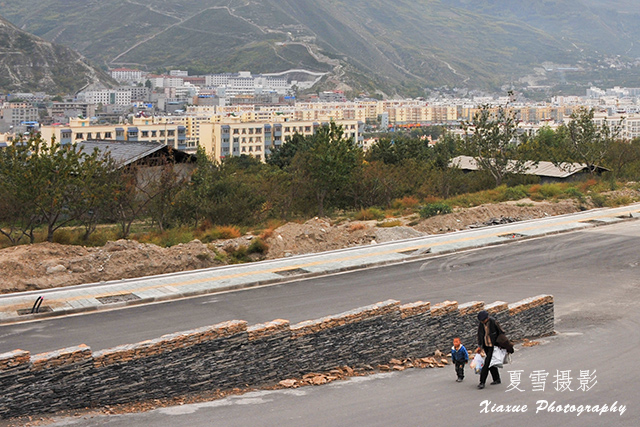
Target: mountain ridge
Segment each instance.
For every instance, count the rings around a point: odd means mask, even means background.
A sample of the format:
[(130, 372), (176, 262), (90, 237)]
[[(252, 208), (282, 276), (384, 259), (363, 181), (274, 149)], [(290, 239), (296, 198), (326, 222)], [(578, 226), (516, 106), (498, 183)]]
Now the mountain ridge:
[(99, 81), (110, 83), (111, 79), (103, 72), (94, 68), (81, 55), (66, 47), (48, 42), (21, 30), (0, 16), (0, 90), (13, 92), (32, 91), (42, 91), (50, 93), (61, 93), (76, 92), (86, 85)]
[[(239, 0), (198, 0), (182, 4), (169, 0), (148, 0), (145, 4), (130, 0), (87, 0), (77, 6), (58, 0), (22, 0), (19, 5), (0, 3), (0, 10), (18, 25), (42, 37), (73, 47), (92, 60), (107, 67), (134, 66), (152, 71), (180, 68), (195, 73), (231, 72), (246, 69), (256, 72), (279, 72), (293, 67), (332, 73), (323, 81), (359, 90), (422, 94), (424, 88), (451, 87), (496, 88), (532, 73), (545, 62), (568, 65), (603, 57), (601, 51), (614, 55), (637, 52), (627, 42), (640, 33), (630, 25), (638, 15), (628, 0), (617, 0), (601, 6), (596, 0), (515, 0), (515, 7), (507, 0), (450, 0), (396, 0), (265, 0), (258, 2)], [(608, 30), (604, 41), (582, 29), (584, 22), (600, 31)], [(615, 39), (616, 29), (624, 27), (628, 30)], [(615, 9), (618, 3), (624, 7), (620, 12)]]

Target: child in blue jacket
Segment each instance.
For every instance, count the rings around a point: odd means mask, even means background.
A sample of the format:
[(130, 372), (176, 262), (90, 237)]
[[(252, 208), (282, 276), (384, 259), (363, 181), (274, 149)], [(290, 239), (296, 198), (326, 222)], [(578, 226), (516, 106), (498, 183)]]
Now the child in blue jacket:
[(468, 353), (465, 347), (461, 343), (460, 338), (457, 337), (453, 339), (453, 346), (451, 350), (452, 362), (454, 364), (457, 376), (456, 382), (462, 382), (464, 378), (464, 367), (467, 363), (469, 359)]

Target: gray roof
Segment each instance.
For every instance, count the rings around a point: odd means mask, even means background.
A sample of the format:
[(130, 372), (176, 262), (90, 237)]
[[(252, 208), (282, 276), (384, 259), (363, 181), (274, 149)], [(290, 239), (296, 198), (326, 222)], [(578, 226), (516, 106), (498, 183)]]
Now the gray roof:
[[(523, 174), (533, 175), (545, 177), (560, 178), (566, 178), (582, 171), (588, 170), (587, 164), (562, 162), (557, 166), (551, 162), (541, 161), (537, 163), (531, 161), (525, 162), (525, 169)], [(475, 159), (470, 156), (458, 156), (451, 160), (450, 165), (465, 170), (478, 170), (480, 169)], [(515, 166), (515, 160), (513, 163)]]
[(121, 166), (125, 166), (150, 155), (166, 147), (166, 144), (156, 143), (133, 142), (101, 141), (83, 141), (77, 145), (82, 146), (84, 152), (89, 153), (93, 152), (96, 147), (101, 153), (110, 152), (112, 158)]

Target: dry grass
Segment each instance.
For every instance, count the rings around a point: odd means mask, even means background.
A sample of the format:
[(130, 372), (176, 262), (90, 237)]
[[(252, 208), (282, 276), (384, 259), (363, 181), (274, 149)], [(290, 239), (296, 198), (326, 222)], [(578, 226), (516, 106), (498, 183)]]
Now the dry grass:
[(354, 223), (349, 226), (349, 232), (354, 232), (359, 230), (363, 230), (367, 228), (367, 226), (363, 223)]

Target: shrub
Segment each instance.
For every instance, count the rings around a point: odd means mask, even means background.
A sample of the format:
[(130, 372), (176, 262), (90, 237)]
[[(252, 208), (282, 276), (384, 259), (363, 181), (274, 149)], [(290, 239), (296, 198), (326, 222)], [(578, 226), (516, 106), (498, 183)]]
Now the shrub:
[(103, 246), (109, 241), (117, 240), (117, 236), (118, 232), (117, 228), (108, 229), (106, 228), (99, 228), (91, 234), (85, 244), (89, 246)]
[(211, 256), (210, 254), (206, 252), (203, 252), (196, 255), (196, 258), (202, 261), (209, 261), (211, 260)]
[(545, 198), (553, 198), (559, 196), (563, 191), (561, 185), (557, 184), (545, 184), (541, 186), (540, 190), (540, 194)]
[(385, 218), (385, 214), (381, 209), (375, 208), (367, 208), (369, 209), (364, 209), (358, 212), (355, 217), (356, 220), (366, 221), (367, 220), (381, 220)]
[(518, 186), (516, 187), (509, 187), (504, 190), (501, 195), (499, 201), (520, 200), (528, 197), (524, 190), (522, 186)]
[(220, 236), (219, 238), (222, 239), (228, 239), (237, 238), (241, 236), (242, 234), (239, 228), (235, 226), (217, 226), (216, 229)]
[(260, 238), (254, 238), (249, 246), (248, 245), (247, 252), (250, 254), (257, 253), (262, 254), (266, 254), (269, 248), (269, 245)]
[(581, 191), (574, 187), (570, 187), (566, 189), (565, 188), (564, 194), (569, 197), (577, 199), (582, 204), (585, 200), (585, 196)]
[(420, 216), (423, 218), (428, 218), (433, 216), (447, 214), (452, 212), (451, 208), (448, 204), (440, 202), (441, 203), (432, 203), (427, 205), (420, 210)]
[(607, 201), (607, 197), (601, 194), (594, 194), (591, 196), (591, 200), (595, 207), (604, 207)]
[(53, 242), (55, 243), (67, 245), (71, 244), (74, 240), (74, 235), (73, 231), (69, 229), (64, 229), (62, 228), (55, 231), (53, 235)]
[(366, 225), (362, 223), (354, 223), (349, 226), (349, 231), (352, 232), (360, 230), (366, 229)]
[(406, 196), (401, 199), (395, 199), (392, 204), (392, 208), (397, 209), (412, 209), (416, 208), (419, 203), (419, 201), (416, 197), (412, 196)]
[(160, 241), (159, 245), (163, 247), (168, 247), (176, 245), (182, 243), (187, 243), (195, 239), (192, 231), (188, 229), (180, 228), (176, 228), (174, 229), (169, 229), (160, 234)]
[(229, 245), (222, 249), (228, 254), (230, 263), (234, 264), (241, 263), (249, 261), (248, 254), (248, 247), (245, 245), (241, 245), (236, 248), (236, 247)]
[(599, 182), (595, 179), (591, 178), (579, 184), (579, 190), (583, 192), (584, 193), (592, 187), (596, 185)]
[(605, 200), (605, 206), (610, 207), (615, 207), (627, 205), (633, 203), (633, 199), (631, 197), (627, 196), (617, 196), (615, 197), (611, 197)]
[(203, 243), (207, 243), (211, 242), (215, 240), (224, 239), (229, 239), (241, 237), (241, 233), (238, 227), (232, 226), (218, 226), (200, 233), (199, 238)]

